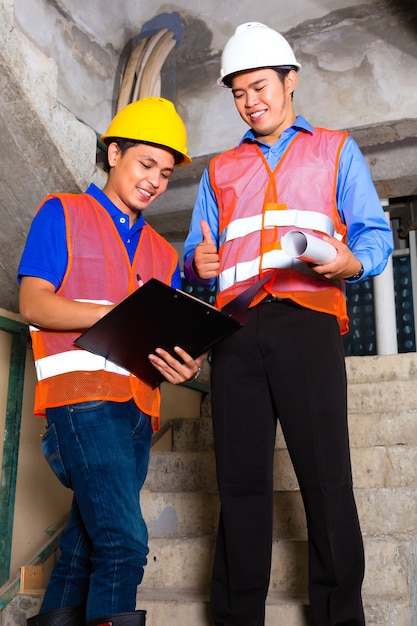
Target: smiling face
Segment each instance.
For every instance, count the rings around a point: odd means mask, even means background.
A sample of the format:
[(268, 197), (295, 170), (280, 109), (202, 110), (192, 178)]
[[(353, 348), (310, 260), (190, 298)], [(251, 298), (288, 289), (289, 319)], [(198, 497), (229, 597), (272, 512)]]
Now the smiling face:
[(283, 130), (291, 125), (295, 119), (291, 95), (295, 88), (297, 81), (297, 74), (296, 70), (290, 70), (282, 82), (277, 72), (269, 67), (242, 72), (233, 76), (231, 83), (232, 91), (236, 107), (241, 117), (253, 130), (256, 136), (261, 140), (271, 145), (279, 138)]
[(151, 145), (139, 143), (122, 152), (117, 143), (113, 142), (108, 147), (108, 159), (110, 170), (107, 183), (103, 190), (108, 197), (122, 212), (129, 216), (130, 225), (136, 220), (138, 213), (145, 209), (166, 190), (169, 178), (174, 170), (175, 161), (173, 153), (167, 149)]

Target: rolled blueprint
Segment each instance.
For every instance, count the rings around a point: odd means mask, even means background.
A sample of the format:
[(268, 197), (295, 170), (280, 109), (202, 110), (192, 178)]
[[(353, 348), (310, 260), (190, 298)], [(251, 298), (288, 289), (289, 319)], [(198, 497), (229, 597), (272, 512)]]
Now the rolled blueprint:
[(319, 264), (324, 264), (332, 262), (336, 256), (337, 252), (336, 248), (329, 243), (311, 235), (298, 230), (293, 230), (286, 233), (281, 240), (281, 245), (286, 254), (293, 258), (297, 258), (310, 263)]

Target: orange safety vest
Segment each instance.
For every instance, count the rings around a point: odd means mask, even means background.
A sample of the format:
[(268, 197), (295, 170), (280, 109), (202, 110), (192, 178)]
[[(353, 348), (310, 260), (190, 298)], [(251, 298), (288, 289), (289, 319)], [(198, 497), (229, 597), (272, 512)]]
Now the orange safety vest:
[(272, 172), (259, 146), (255, 143), (247, 142), (212, 159), (209, 166), (210, 180), (219, 206), (219, 245), (220, 267), (216, 305), (220, 309), (239, 295), (272, 269), (276, 270), (271, 280), (266, 283), (251, 303), (253, 307), (269, 293), (282, 298), (289, 298), (307, 308), (336, 315), (342, 335), (348, 331), (348, 319), (342, 282), (332, 282), (320, 277), (302, 261), (290, 258), (281, 247), (281, 239), (288, 231), (296, 229), (322, 238), (325, 234), (345, 241), (347, 227), (342, 223), (336, 204), (337, 175), (341, 149), (348, 135), (342, 132), (316, 128), (313, 134), (299, 131)]
[[(162, 237), (147, 224), (143, 227), (134, 259), (131, 265), (126, 249), (108, 212), (93, 198), (87, 194), (60, 194), (49, 198), (56, 197), (61, 201), (65, 215), (68, 255), (67, 270), (57, 294), (70, 299), (97, 302), (118, 303), (138, 287), (137, 274), (145, 282), (154, 276), (168, 285), (177, 266), (178, 258), (175, 249)], [(45, 409), (74, 403), (97, 400), (122, 402), (133, 398), (139, 409), (152, 416), (154, 431), (159, 428), (160, 393), (128, 371), (105, 359), (74, 346), (73, 342), (80, 332), (53, 331), (31, 326), (32, 345), (38, 381), (36, 386), (34, 414), (45, 415)], [(139, 328), (131, 328), (132, 333), (145, 332)]]

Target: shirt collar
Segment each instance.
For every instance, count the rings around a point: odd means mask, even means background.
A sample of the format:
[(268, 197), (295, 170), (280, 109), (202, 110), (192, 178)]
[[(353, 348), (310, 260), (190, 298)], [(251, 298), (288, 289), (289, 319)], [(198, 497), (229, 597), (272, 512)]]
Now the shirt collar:
[[(289, 132), (293, 132), (302, 131), (314, 134), (314, 129), (312, 125), (302, 116), (298, 115), (292, 125), (283, 131), (284, 133)], [(238, 144), (237, 149), (246, 141), (250, 142), (263, 143), (255, 135), (251, 127), (244, 135)]]
[[(113, 219), (117, 219), (123, 215), (123, 213), (108, 197), (102, 190), (93, 183), (91, 183), (88, 187), (86, 191), (87, 194), (92, 196), (96, 201), (100, 203)], [(141, 228), (145, 225), (145, 221), (142, 212), (140, 212), (136, 221), (134, 225), (135, 228), (139, 227)]]

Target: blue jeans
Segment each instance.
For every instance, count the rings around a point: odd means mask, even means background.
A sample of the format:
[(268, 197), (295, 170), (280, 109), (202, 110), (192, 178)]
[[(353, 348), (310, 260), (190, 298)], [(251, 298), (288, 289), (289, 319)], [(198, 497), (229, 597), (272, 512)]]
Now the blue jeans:
[(139, 494), (147, 474), (152, 433), (150, 419), (132, 401), (121, 403), (105, 401), (80, 403), (47, 410), (47, 430), (42, 441), (43, 452), (54, 472), (63, 484), (73, 490), (74, 496), (68, 525), (62, 536), (60, 547), (61, 552), (51, 576), (41, 608), (41, 613), (58, 608), (86, 604), (86, 622), (97, 617), (135, 610), (137, 587), (142, 579), (148, 551), (148, 532), (141, 512)]

